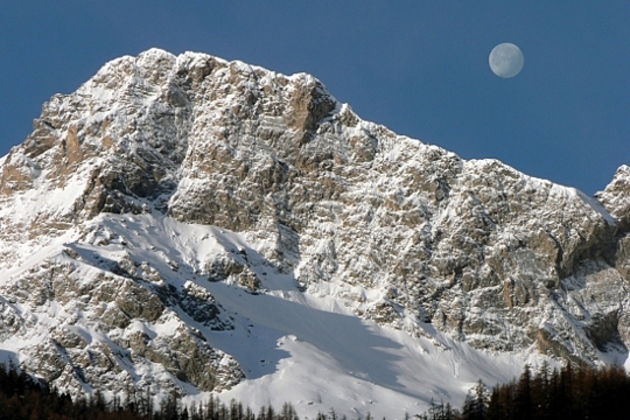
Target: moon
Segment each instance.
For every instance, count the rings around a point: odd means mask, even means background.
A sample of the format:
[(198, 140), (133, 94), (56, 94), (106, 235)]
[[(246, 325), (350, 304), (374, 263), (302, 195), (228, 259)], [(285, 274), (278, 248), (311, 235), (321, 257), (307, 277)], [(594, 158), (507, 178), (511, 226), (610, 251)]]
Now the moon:
[(510, 78), (519, 74), (524, 65), (524, 57), (519, 47), (511, 43), (501, 43), (493, 48), (489, 56), (489, 65), (494, 74), (503, 78)]

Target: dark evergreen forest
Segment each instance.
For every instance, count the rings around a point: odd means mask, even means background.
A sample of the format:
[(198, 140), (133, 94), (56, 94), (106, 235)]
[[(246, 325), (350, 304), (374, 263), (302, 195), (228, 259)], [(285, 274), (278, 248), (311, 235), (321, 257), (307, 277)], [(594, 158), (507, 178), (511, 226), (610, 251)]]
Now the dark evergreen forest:
[[(568, 365), (561, 369), (550, 370), (546, 365), (534, 373), (527, 366), (520, 377), (508, 384), (498, 385), (489, 391), (481, 381), (468, 395), (462, 408), (456, 409), (447, 404), (433, 403), (427, 413), (408, 415), (405, 420), (530, 420), (623, 419), (630, 418), (630, 410), (627, 399), (630, 395), (630, 377), (622, 367), (597, 368)], [(124, 400), (116, 399), (107, 402), (100, 393), (95, 393), (84, 399), (73, 400), (67, 395), (58, 393), (10, 365), (8, 369), (0, 369), (0, 419), (31, 420), (39, 419), (60, 420), (72, 419), (95, 420), (298, 420), (298, 416), (290, 403), (286, 403), (278, 410), (266, 406), (255, 412), (235, 401), (225, 405), (214, 397), (199, 405), (183, 406), (174, 394), (155, 407), (148, 395), (136, 395)], [(315, 420), (347, 420), (332, 411), (318, 414)], [(366, 420), (374, 420), (369, 414)]]

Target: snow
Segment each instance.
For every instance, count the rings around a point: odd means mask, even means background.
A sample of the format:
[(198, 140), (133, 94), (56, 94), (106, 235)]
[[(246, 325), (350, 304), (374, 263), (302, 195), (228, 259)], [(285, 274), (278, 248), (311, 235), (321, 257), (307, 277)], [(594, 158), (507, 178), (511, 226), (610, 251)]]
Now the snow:
[[(201, 332), (211, 346), (232, 355), (244, 369), (247, 379), (232, 389), (217, 394), (224, 402), (234, 398), (255, 409), (268, 403), (278, 408), (285, 402), (292, 402), (300, 416), (312, 418), (320, 411), (327, 412), (333, 408), (338, 414), (364, 418), (367, 414), (394, 419), (426, 411), (432, 400), (461, 404), (468, 390), (480, 379), (490, 386), (519, 375), (528, 356), (482, 352), (437, 332), (429, 325), (424, 325), (425, 336), (414, 338), (403, 332), (360, 319), (330, 295), (322, 297), (306, 295), (297, 290), (293, 277), (264, 266), (251, 245), (239, 234), (210, 226), (184, 224), (162, 215), (121, 215), (103, 214), (90, 222), (94, 235), (86, 237), (95, 244), (99, 235), (107, 235), (112, 241), (106, 246), (66, 239), (64, 246), (78, 252), (81, 258), (102, 258), (117, 261), (125, 251), (137, 261), (146, 261), (161, 272), (168, 282), (178, 287), (193, 282), (211, 293), (233, 320), (234, 330), (214, 331), (190, 319), (186, 320)], [(196, 274), (204, 262), (230, 251), (245, 251), (252, 268), (264, 279), (266, 293), (252, 294), (240, 286), (210, 281)], [(154, 326), (136, 320), (121, 332), (125, 335), (141, 330), (151, 338), (172, 336), (181, 324), (180, 319), (172, 313), (161, 317)], [(144, 366), (126, 366), (126, 371), (135, 378), (145, 375), (165, 378), (161, 368)], [(106, 336), (87, 325), (76, 327), (87, 342), (105, 342), (115, 346)], [(0, 344), (0, 355), (16, 355), (20, 359), (27, 342), (14, 341)], [(56, 306), (38, 320), (52, 327), (61, 320), (62, 306)], [(186, 401), (203, 400), (209, 395), (192, 390)], [(180, 265), (176, 273), (168, 264), (169, 260)], [(30, 343), (41, 341), (45, 335), (30, 338)], [(33, 258), (41, 262), (42, 253)], [(54, 255), (53, 247), (45, 255)], [(57, 242), (57, 252), (63, 247)], [(28, 261), (20, 269), (27, 269)], [(178, 314), (184, 320), (186, 314)]]
[(286, 401), (292, 402), (300, 414), (313, 418), (318, 411), (327, 412), (332, 408), (340, 415), (364, 417), (369, 413), (375, 417), (403, 418), (405, 413), (419, 414), (429, 407), (431, 400), (462, 404), (467, 392), (480, 378), (490, 385), (519, 376), (524, 361), (514, 356), (484, 353), (434, 332), (436, 339), (446, 344), (446, 349), (438, 347), (428, 338), (413, 338), (405, 333), (364, 321), (343, 310), (330, 299), (308, 297), (298, 292), (277, 294), (251, 295), (219, 283), (209, 288), (225, 308), (238, 313), (239, 328), (234, 331), (213, 334), (208, 338), (212, 345), (234, 356), (244, 368), (248, 379), (231, 390), (218, 395), (226, 402), (233, 398), (252, 406), (268, 404), (279, 407)]
[(578, 195), (586, 205), (592, 208), (596, 212), (604, 218), (609, 224), (614, 225), (618, 223), (617, 219), (612, 216), (601, 203), (594, 198), (588, 196), (579, 190), (575, 190)]

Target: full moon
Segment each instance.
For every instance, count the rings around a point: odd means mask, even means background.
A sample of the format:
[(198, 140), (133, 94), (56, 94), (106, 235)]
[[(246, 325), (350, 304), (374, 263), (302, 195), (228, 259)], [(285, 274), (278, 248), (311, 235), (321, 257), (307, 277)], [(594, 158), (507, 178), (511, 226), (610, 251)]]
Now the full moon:
[(510, 78), (515, 76), (520, 73), (524, 65), (524, 57), (520, 49), (515, 45), (511, 43), (502, 43), (493, 48), (489, 56), (489, 64), (492, 71), (498, 76), (504, 78)]

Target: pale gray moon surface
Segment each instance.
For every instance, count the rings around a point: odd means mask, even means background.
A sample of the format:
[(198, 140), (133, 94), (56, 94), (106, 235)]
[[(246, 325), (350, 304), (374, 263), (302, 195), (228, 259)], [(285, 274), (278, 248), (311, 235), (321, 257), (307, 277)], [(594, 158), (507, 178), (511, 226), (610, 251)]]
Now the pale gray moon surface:
[(489, 64), (492, 71), (498, 76), (504, 78), (510, 78), (519, 74), (524, 65), (524, 57), (520, 49), (515, 45), (511, 43), (502, 43), (493, 48), (489, 57)]

